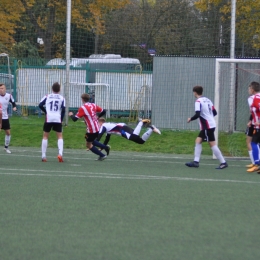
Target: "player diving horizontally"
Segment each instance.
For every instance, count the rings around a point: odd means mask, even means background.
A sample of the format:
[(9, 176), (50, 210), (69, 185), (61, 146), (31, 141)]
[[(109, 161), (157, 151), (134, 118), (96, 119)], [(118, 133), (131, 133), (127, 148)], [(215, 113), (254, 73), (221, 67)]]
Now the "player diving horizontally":
[(139, 136), (141, 129), (144, 123), (149, 124), (150, 124), (150, 120), (148, 119), (140, 119), (135, 129), (133, 129), (128, 126), (124, 123), (110, 123), (109, 121), (107, 124), (105, 119), (101, 117), (98, 121), (99, 123), (100, 128), (99, 133), (97, 140), (98, 141), (100, 140), (102, 136), (106, 133), (106, 137), (104, 143), (102, 144), (107, 145), (110, 139), (111, 134), (121, 135), (122, 137), (139, 144), (144, 144), (149, 138), (153, 132), (158, 133), (156, 134), (161, 134), (160, 130), (153, 125), (150, 125), (148, 130), (142, 135), (142, 137)]

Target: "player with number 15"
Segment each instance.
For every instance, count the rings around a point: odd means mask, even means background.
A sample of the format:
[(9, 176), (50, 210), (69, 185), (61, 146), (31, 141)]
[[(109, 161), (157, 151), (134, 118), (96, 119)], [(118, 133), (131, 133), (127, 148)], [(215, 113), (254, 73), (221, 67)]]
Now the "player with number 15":
[(60, 90), (60, 84), (56, 81), (52, 86), (53, 93), (47, 95), (42, 98), (39, 104), (39, 108), (44, 112), (46, 116), (45, 121), (43, 128), (43, 132), (42, 147), (41, 145), (42, 151), (42, 163), (47, 161), (46, 157), (46, 153), (48, 144), (48, 139), (50, 131), (54, 130), (56, 133), (58, 141), (57, 146), (58, 144), (58, 155), (57, 157), (59, 162), (63, 162), (63, 144), (62, 125), (62, 121), (65, 114), (65, 100), (63, 96), (59, 94)]

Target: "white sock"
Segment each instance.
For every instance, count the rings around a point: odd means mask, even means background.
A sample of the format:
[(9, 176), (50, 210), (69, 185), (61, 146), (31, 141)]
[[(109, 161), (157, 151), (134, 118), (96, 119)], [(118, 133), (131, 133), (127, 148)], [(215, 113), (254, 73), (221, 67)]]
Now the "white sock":
[(202, 150), (202, 144), (197, 143), (195, 144), (194, 155), (194, 161), (199, 162), (200, 160), (200, 158)]
[(59, 155), (61, 155), (62, 157), (63, 153), (63, 139), (58, 139), (58, 145)]
[(153, 132), (154, 131), (150, 128), (142, 135), (141, 139), (142, 137), (142, 140), (147, 141)]
[(252, 152), (252, 150), (248, 151), (250, 159), (252, 164), (254, 164), (254, 160)]
[(11, 137), (11, 136), (12, 135), (5, 135), (5, 146), (7, 149), (10, 143)]
[(48, 140), (46, 139), (42, 139), (42, 148), (41, 146), (42, 150), (42, 158), (45, 158), (46, 157), (46, 153), (48, 144)]
[(222, 154), (217, 145), (213, 145), (215, 146), (211, 147), (212, 150), (214, 155), (215, 155), (220, 162), (221, 163), (225, 163), (225, 160), (223, 156), (222, 155)]
[(138, 135), (139, 135), (143, 125), (143, 123), (141, 120), (137, 125), (135, 129), (134, 130), (133, 134)]

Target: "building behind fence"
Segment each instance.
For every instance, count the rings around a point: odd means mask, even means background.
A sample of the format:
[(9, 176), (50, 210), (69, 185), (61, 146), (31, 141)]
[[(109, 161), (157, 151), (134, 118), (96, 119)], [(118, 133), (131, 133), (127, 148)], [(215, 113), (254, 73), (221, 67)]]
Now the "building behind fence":
[[(79, 83), (87, 83), (90, 71), (83, 68), (71, 68), (70, 73), (70, 82), (74, 82), (69, 87), (69, 98), (68, 102), (71, 109), (77, 109), (81, 104), (80, 94), (87, 92), (91, 95), (91, 100), (103, 107), (110, 110), (110, 115), (120, 117), (129, 117), (129, 121), (136, 120), (136, 116), (147, 117), (151, 117), (154, 124), (161, 128), (170, 129), (183, 129), (198, 130), (198, 122), (192, 122), (187, 125), (187, 118), (193, 116), (195, 99), (192, 92), (193, 86), (200, 85), (204, 87), (204, 94), (214, 102), (215, 80), (215, 57), (187, 57), (155, 56), (153, 64), (153, 72), (131, 71), (96, 71), (95, 74), (96, 83), (104, 83), (110, 86), (107, 88), (100, 86), (86, 86)], [(66, 80), (66, 72), (64, 67), (53, 68), (47, 67), (18, 67), (12, 67), (13, 74), (11, 78), (7, 73), (0, 73), (0, 80), (7, 85), (7, 89), (11, 88), (14, 96), (21, 108), (33, 108), (37, 109), (40, 99), (46, 94), (51, 92), (51, 87), (54, 82), (59, 81), (63, 87)], [(247, 88), (251, 81), (260, 81), (260, 64), (243, 64), (237, 64), (236, 74), (234, 100), (235, 98), (234, 130), (240, 131), (244, 131), (249, 117), (249, 111), (247, 102), (248, 92)], [(229, 121), (230, 119), (228, 115), (230, 92), (230, 64), (226, 64), (221, 67), (220, 78), (221, 85), (220, 94), (220, 107), (218, 112), (219, 120), (219, 130), (228, 131)], [(64, 87), (60, 94), (64, 94)]]

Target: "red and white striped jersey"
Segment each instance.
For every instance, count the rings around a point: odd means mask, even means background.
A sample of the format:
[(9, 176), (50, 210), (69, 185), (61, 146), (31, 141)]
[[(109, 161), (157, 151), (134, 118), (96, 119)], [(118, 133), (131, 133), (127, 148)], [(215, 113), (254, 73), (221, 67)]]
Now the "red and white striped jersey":
[(255, 123), (260, 123), (260, 93), (256, 93), (258, 94), (253, 95), (248, 98), (248, 102), (249, 106), (252, 116), (253, 120), (252, 119), (252, 124), (253, 124), (255, 128), (259, 129), (260, 127)]
[(199, 97), (195, 102), (195, 111), (200, 111), (200, 115), (199, 120), (200, 130), (202, 130), (214, 128), (216, 127), (215, 118), (214, 120), (213, 110), (215, 110), (214, 106), (211, 100), (205, 97)]
[(95, 133), (99, 131), (99, 127), (98, 120), (96, 113), (99, 113), (103, 111), (103, 109), (95, 104), (87, 102), (88, 103), (86, 103), (80, 107), (76, 115), (74, 115), (78, 118), (83, 118), (87, 126), (87, 132), (90, 133)]

